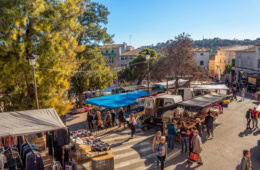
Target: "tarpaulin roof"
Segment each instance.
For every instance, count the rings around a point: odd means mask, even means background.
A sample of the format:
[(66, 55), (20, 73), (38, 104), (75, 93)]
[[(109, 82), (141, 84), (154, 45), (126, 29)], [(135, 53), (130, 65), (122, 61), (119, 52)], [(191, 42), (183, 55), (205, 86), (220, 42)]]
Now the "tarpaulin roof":
[(86, 103), (103, 107), (108, 108), (115, 108), (127, 106), (135, 103), (137, 98), (148, 96), (148, 92), (143, 90), (139, 90), (141, 91), (136, 91), (127, 93), (115, 94), (116, 95), (105, 96), (94, 98), (87, 100), (85, 100), (85, 104)]
[(222, 84), (219, 84), (215, 85), (198, 85), (193, 89), (198, 90), (229, 90), (229, 89), (226, 85)]
[(14, 136), (27, 135), (41, 132), (50, 131), (61, 129), (66, 127), (61, 120), (57, 113), (54, 109), (42, 109), (38, 110), (19, 111), (11, 112), (6, 112), (0, 113), (0, 137), (3, 136)]
[(204, 107), (210, 106), (212, 104), (219, 102), (227, 97), (228, 96), (221, 94), (217, 94), (218, 93), (214, 94), (210, 94), (202, 96), (196, 97), (190, 100), (184, 101), (177, 104), (183, 106), (199, 107), (203, 108)]

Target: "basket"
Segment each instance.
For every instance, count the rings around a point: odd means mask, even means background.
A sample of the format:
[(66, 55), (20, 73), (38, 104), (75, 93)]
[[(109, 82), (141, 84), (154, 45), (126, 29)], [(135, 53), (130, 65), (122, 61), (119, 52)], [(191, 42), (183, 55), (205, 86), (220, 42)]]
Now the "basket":
[(98, 159), (93, 158), (92, 161), (92, 170), (114, 170), (114, 156), (112, 155), (110, 156), (108, 155), (107, 159), (100, 159), (96, 158)]

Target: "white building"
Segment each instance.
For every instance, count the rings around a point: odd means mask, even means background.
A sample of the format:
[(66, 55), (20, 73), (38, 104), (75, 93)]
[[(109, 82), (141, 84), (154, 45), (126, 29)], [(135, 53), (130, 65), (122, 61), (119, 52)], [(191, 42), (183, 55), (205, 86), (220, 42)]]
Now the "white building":
[(196, 61), (197, 65), (207, 70), (208, 70), (209, 65), (210, 51), (209, 49), (205, 48), (195, 48), (191, 51), (193, 51)]
[(257, 46), (254, 46), (244, 50), (236, 51), (235, 71), (236, 75), (236, 81), (239, 81), (243, 79), (248, 79), (248, 82), (252, 84), (258, 84), (255, 82), (259, 81), (259, 86), (260, 84), (260, 45), (255, 45)]

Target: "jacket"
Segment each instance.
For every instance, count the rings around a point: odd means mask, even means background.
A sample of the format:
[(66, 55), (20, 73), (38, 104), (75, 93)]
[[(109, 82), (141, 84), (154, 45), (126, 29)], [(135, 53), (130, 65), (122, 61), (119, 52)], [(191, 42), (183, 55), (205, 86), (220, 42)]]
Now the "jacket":
[(205, 121), (205, 125), (211, 127), (213, 127), (214, 118), (211, 116), (206, 116)]
[(167, 144), (166, 143), (162, 144), (163, 143), (159, 143), (156, 147), (156, 152), (157, 156), (164, 157), (162, 156), (166, 156), (167, 152), (167, 146), (166, 148)]
[(240, 170), (253, 170), (252, 165), (251, 159), (244, 157), (243, 157), (241, 161)]
[(194, 153), (200, 154), (202, 151), (202, 143), (201, 139), (199, 135), (196, 135), (198, 136), (194, 136), (192, 139), (192, 143), (191, 141), (192, 144), (192, 148)]
[(175, 126), (171, 123), (169, 123), (167, 127), (168, 133), (168, 135), (176, 135), (177, 132)]

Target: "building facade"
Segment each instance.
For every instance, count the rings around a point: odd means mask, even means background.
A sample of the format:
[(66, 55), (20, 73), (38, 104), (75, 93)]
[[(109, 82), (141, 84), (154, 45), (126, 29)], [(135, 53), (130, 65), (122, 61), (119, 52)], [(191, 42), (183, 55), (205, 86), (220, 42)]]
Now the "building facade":
[(244, 50), (249, 48), (253, 46), (229, 46), (227, 47), (222, 47), (218, 48), (217, 55), (216, 53), (215, 60), (215, 75), (217, 75), (219, 70), (221, 75), (223, 75), (225, 70), (226, 65), (228, 64), (234, 67), (236, 62), (236, 51)]
[(257, 46), (254, 46), (244, 50), (240, 50), (236, 52), (236, 56), (235, 69), (234, 67), (235, 73), (235, 77), (236, 81), (241, 82), (241, 81), (245, 82), (246, 81), (251, 84), (258, 84), (260, 87), (260, 45), (255, 45)]
[(119, 67), (120, 67), (124, 68), (129, 66), (130, 61), (135, 57), (138, 56), (141, 51), (140, 49), (133, 49), (135, 50), (128, 51), (124, 53), (120, 56)]
[(208, 75), (211, 77), (215, 77), (216, 76), (215, 69), (215, 58), (216, 54), (210, 54), (209, 60), (209, 64)]
[(124, 66), (125, 62), (126, 61), (121, 60), (121, 55), (127, 52), (133, 51), (134, 49), (133, 47), (128, 45), (125, 43), (121, 44), (106, 45), (98, 48), (101, 50), (102, 55), (106, 58), (107, 64), (109, 66), (112, 68), (118, 69), (119, 68), (120, 70), (121, 65)]
[(210, 50), (206, 48), (195, 48), (191, 51), (193, 51), (197, 65), (205, 69), (206, 70), (208, 70), (209, 66)]

